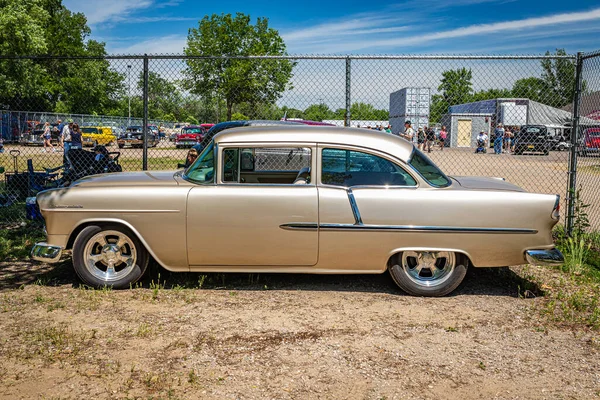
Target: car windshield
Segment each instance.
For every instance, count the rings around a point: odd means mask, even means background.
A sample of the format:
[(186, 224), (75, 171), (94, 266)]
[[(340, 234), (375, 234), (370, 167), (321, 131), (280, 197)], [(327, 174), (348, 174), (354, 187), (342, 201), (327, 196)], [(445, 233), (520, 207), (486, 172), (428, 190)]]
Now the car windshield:
[(201, 128), (184, 128), (183, 131), (184, 134), (194, 134), (201, 133), (203, 132)]
[(97, 133), (97, 129), (95, 128), (81, 128), (82, 133)]
[(198, 157), (194, 163), (192, 163), (184, 173), (183, 177), (188, 180), (198, 183), (212, 183), (214, 179), (214, 170), (215, 166), (214, 159), (214, 142), (211, 142)]
[(142, 128), (140, 127), (128, 127), (126, 130), (127, 132), (132, 133), (140, 133), (142, 132)]
[(450, 180), (434, 163), (419, 150), (415, 148), (411, 156), (409, 163), (427, 182), (433, 186), (440, 187), (446, 187), (452, 184)]

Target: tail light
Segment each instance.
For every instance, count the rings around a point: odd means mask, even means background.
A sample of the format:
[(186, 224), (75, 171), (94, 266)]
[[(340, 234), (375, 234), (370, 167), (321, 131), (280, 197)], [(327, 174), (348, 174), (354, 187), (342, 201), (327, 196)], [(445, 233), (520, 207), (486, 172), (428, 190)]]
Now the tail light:
[(560, 218), (560, 196), (556, 194), (556, 198), (554, 206), (552, 213), (552, 218), (556, 220), (559, 220)]

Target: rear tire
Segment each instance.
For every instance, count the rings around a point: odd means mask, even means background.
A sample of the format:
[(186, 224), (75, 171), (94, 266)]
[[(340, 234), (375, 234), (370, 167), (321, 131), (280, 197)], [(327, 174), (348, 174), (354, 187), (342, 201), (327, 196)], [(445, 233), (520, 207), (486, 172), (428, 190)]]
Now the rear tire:
[(395, 255), (392, 260), (389, 270), (390, 274), (395, 283), (404, 291), (409, 294), (414, 296), (437, 297), (445, 296), (455, 290), (463, 280), (467, 272), (468, 260), (465, 256), (459, 253), (447, 252), (422, 252), (408, 251)]
[(135, 234), (128, 229), (118, 225), (110, 225), (102, 226), (92, 225), (83, 229), (76, 238), (73, 246), (72, 259), (75, 271), (79, 278), (86, 284), (98, 288), (106, 286), (118, 289), (128, 288), (142, 277), (148, 265), (149, 259), (148, 253)]

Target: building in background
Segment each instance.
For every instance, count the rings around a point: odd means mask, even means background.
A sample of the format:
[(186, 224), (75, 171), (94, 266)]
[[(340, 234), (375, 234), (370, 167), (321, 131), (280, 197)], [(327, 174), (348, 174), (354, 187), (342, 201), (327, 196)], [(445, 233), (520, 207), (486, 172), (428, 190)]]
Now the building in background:
[(392, 133), (397, 135), (404, 131), (404, 125), (406, 121), (411, 121), (412, 127), (416, 130), (420, 127), (429, 126), (429, 122), (431, 98), (431, 89), (426, 87), (406, 87), (390, 94), (389, 122), (392, 126)]
[(449, 147), (475, 147), (477, 134), (482, 130), (490, 136), (499, 122), (515, 131), (520, 129), (524, 125), (545, 125), (551, 135), (566, 135), (570, 127), (572, 116), (570, 112), (556, 108), (524, 98), (501, 98), (451, 106), (448, 113), (442, 117), (442, 124), (446, 126), (451, 140), (447, 140)]

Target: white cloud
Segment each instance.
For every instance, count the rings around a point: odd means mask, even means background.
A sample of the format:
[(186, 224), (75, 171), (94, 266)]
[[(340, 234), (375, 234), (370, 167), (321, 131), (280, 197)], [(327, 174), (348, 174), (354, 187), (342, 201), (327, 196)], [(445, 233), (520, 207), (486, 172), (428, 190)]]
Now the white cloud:
[(152, 37), (147, 39), (127, 46), (113, 47), (109, 45), (108, 51), (113, 54), (183, 54), (183, 49), (187, 43), (187, 36), (183, 35), (166, 35), (168, 36)]
[[(102, 0), (98, 1), (86, 0), (64, 0), (63, 3), (68, 9), (77, 12), (81, 12), (85, 14), (90, 25), (95, 25), (106, 22), (117, 22), (128, 21), (133, 13), (151, 8), (164, 8), (178, 5), (183, 0), (170, 0), (166, 1), (148, 0)], [(143, 18), (134, 18), (129, 21), (132, 22), (180, 21), (189, 19), (188, 18), (170, 17)]]
[[(386, 37), (379, 35), (367, 38), (363, 36), (373, 35), (379, 32), (377, 27), (383, 26), (382, 20), (371, 16), (365, 16), (354, 18), (349, 23), (341, 23), (339, 27), (334, 22), (283, 34), (284, 38), (291, 38), (288, 49), (292, 52), (297, 51), (312, 52), (324, 54), (335, 53), (344, 53), (376, 48), (381, 49), (402, 49), (430, 43), (435, 43), (443, 40), (467, 37), (480, 37), (486, 35), (502, 33), (505, 37), (512, 33), (522, 31), (533, 31), (539, 28), (562, 26), (569, 24), (579, 24), (583, 22), (600, 20), (600, 8), (587, 11), (556, 14), (548, 16), (468, 26), (459, 28), (421, 35)], [(356, 35), (343, 37), (354, 33), (353, 28), (364, 28), (362, 38), (358, 39)], [(388, 27), (405, 31), (405, 26)], [(329, 38), (327, 42), (323, 43), (322, 38)], [(332, 30), (328, 34), (328, 28)]]

